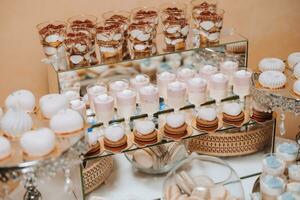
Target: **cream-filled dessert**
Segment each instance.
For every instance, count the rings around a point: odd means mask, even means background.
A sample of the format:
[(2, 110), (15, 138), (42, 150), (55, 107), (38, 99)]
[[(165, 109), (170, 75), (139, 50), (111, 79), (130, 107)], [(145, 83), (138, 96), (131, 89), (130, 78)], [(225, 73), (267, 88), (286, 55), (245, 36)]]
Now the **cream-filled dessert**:
[(10, 141), (6, 138), (2, 136), (0, 136), (0, 161), (5, 159), (9, 157), (11, 155), (12, 151), (12, 149)]
[(293, 52), (295, 53), (291, 53), (288, 57), (287, 61), (288, 63), (288, 65), (292, 70), (296, 64), (300, 62), (300, 52)]
[(248, 71), (242, 70), (235, 72), (233, 76), (233, 91), (234, 93), (242, 98), (250, 94), (250, 90), (251, 78), (252, 73)]
[(139, 92), (141, 108), (143, 113), (148, 113), (146, 114), (151, 115), (156, 112), (159, 111), (159, 91), (157, 87), (153, 85), (149, 85), (141, 88)]
[(229, 86), (233, 85), (232, 84), (232, 80), (234, 73), (238, 71), (238, 66), (239, 66), (238, 62), (233, 61), (229, 60), (227, 61), (225, 61), (220, 64), (220, 72), (224, 74), (228, 77), (229, 81)]
[(298, 79), (300, 79), (300, 62), (296, 64), (295, 64), (293, 72), (293, 75)]
[(157, 83), (159, 91), (160, 96), (164, 98), (166, 101), (167, 97), (167, 90), (168, 84), (176, 80), (176, 75), (173, 73), (166, 71), (164, 72), (163, 72), (159, 74), (158, 73), (157, 79)]
[(186, 84), (182, 82), (176, 81), (169, 83), (167, 89), (167, 103), (171, 108), (178, 109), (184, 106), (185, 105), (187, 90)]
[(206, 65), (202, 67), (199, 71), (199, 76), (204, 79), (208, 82), (208, 88), (209, 86), (210, 77), (218, 72), (218, 68), (211, 65)]
[(68, 108), (69, 106), (69, 102), (67, 98), (65, 96), (58, 94), (52, 93), (54, 94), (48, 94), (40, 98), (39, 103), (42, 114), (45, 118), (49, 119), (53, 118), (51, 117), (56, 114), (59, 110)]
[(210, 84), (209, 93), (210, 97), (216, 100), (216, 101), (220, 101), (222, 99), (226, 97), (227, 93), (228, 83), (229, 81), (227, 76), (221, 73), (211, 75), (209, 83)]
[(77, 112), (71, 109), (65, 109), (61, 110), (51, 118), (49, 126), (54, 132), (60, 135), (66, 134), (73, 133), (80, 130), (84, 127), (84, 122), (82, 116)]
[(31, 130), (31, 129), (33, 125), (33, 121), (30, 115), (23, 110), (12, 108), (10, 108), (3, 116), (1, 119), (1, 128), (5, 134), (9, 135), (7, 136), (17, 137), (24, 133), (25, 132)]
[(81, 115), (84, 120), (86, 116), (86, 104), (84, 103), (85, 102), (78, 99), (76, 99), (71, 101), (70, 102), (70, 107), (71, 109), (76, 111)]
[(116, 97), (117, 107), (118, 114), (126, 119), (128, 119), (135, 114), (136, 110), (136, 93), (132, 90), (127, 89), (118, 93)]
[(199, 77), (194, 77), (196, 78), (189, 79), (187, 82), (188, 94), (188, 98), (189, 102), (195, 105), (195, 106), (199, 106), (206, 101), (207, 97), (206, 94), (207, 86), (207, 82), (206, 80)]
[(122, 150), (127, 147), (127, 137), (125, 133), (124, 127), (118, 124), (113, 124), (115, 125), (110, 125), (109, 127), (105, 128), (104, 133), (104, 146), (106, 149), (113, 150), (118, 150), (118, 151)]
[(274, 154), (269, 154), (267, 155), (266, 155), (262, 162), (263, 168), (263, 172), (270, 175), (275, 176), (279, 176), (283, 174), (286, 166), (285, 161), (281, 159)]
[(140, 88), (141, 88), (147, 85), (149, 85), (150, 81), (149, 75), (148, 77), (146, 74), (139, 74), (134, 77), (130, 79), (130, 85), (132, 89), (134, 89), (137, 95), (137, 101), (139, 104), (140, 100), (139, 94)]
[(117, 93), (129, 88), (129, 84), (127, 80), (116, 80), (118, 81), (114, 81), (110, 82), (109, 87), (109, 92), (110, 96), (111, 96), (115, 99), (116, 99)]
[(196, 127), (201, 130), (208, 131), (212, 131), (217, 129), (218, 127), (218, 123), (217, 112), (215, 108), (207, 108), (203, 107), (205, 108), (201, 108), (197, 114), (196, 123)]
[(259, 79), (258, 79), (260, 84), (264, 87), (270, 89), (278, 89), (284, 87), (287, 80), (286, 76), (281, 72), (277, 71), (264, 71), (259, 75)]
[(267, 176), (261, 176), (260, 179), (260, 191), (262, 194), (262, 198), (265, 199), (274, 199), (285, 191), (285, 187), (286, 185), (283, 179), (282, 178), (269, 175), (265, 175)]
[(187, 133), (187, 128), (188, 126), (185, 121), (185, 117), (184, 114), (178, 113), (171, 113), (173, 114), (169, 114), (166, 118), (166, 123), (164, 126), (163, 131), (164, 129), (164, 134), (165, 136), (177, 139), (184, 137)]
[(96, 116), (99, 121), (105, 123), (103, 124), (108, 124), (108, 122), (112, 120), (114, 116), (114, 100), (112, 96), (108, 96), (107, 94), (103, 94), (101, 95), (100, 95), (95, 98), (94, 99), (94, 104)]
[(240, 125), (244, 122), (245, 116), (240, 104), (239, 104), (235, 102), (231, 103), (225, 103), (223, 106), (223, 122), (228, 123), (226, 124), (231, 124), (239, 126)]
[(94, 106), (93, 101), (94, 103), (94, 98), (98, 96), (99, 95), (107, 93), (107, 89), (105, 85), (100, 83), (99, 84), (95, 83), (97, 84), (92, 84), (88, 86), (87, 87), (87, 91), (89, 102), (90, 107), (94, 110)]
[(300, 182), (291, 182), (287, 184), (287, 192), (291, 192), (297, 195), (300, 195)]
[(293, 162), (297, 159), (298, 149), (299, 151), (299, 146), (295, 143), (290, 143), (284, 142), (280, 144), (279, 144), (276, 149), (276, 152), (279, 157), (287, 162), (287, 164)]
[(35, 130), (24, 133), (20, 140), (20, 143), (22, 147), (23, 151), (27, 156), (36, 157), (41, 157), (46, 155), (50, 153), (55, 147), (56, 140), (54, 132), (48, 128), (42, 128)]
[(288, 168), (288, 172), (289, 178), (290, 180), (300, 182), (300, 165), (294, 164), (290, 165)]
[(27, 112), (33, 112), (35, 107), (36, 102), (35, 97), (31, 91), (27, 90), (17, 90), (12, 93), (6, 98), (5, 103), (6, 108), (16, 108), (21, 109)]
[(143, 145), (152, 144), (157, 142), (157, 135), (158, 133), (155, 127), (155, 123), (149, 120), (140, 120), (135, 123), (134, 139), (137, 144)]
[(190, 79), (194, 77), (196, 73), (195, 70), (194, 70), (190, 68), (179, 68), (177, 71), (177, 80), (184, 82), (186, 82)]
[(264, 58), (261, 60), (260, 61), (258, 65), (259, 66), (259, 70), (263, 72), (264, 71), (278, 71), (283, 72), (285, 68), (285, 64), (284, 63), (281, 59), (275, 58)]
[(300, 80), (296, 80), (298, 81), (295, 81), (293, 85), (293, 89), (294, 93), (300, 96)]

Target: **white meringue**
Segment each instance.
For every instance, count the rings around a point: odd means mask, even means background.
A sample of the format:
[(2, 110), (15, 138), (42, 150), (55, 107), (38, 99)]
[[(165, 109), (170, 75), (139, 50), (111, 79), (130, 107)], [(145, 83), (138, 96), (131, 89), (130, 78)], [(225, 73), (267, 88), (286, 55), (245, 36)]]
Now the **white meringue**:
[(212, 108), (201, 108), (199, 111), (197, 116), (201, 119), (208, 121), (212, 121), (216, 119), (217, 117), (217, 113), (216, 109)]
[(123, 126), (117, 125), (113, 125), (108, 127), (104, 130), (104, 134), (105, 138), (106, 138), (111, 141), (116, 142), (120, 140), (124, 137), (125, 133)]
[(171, 113), (173, 114), (169, 114), (166, 118), (166, 121), (167, 125), (168, 125), (173, 128), (177, 128), (181, 126), (185, 123), (185, 118), (183, 114), (177, 113), (179, 114), (175, 113)]
[(224, 113), (232, 116), (236, 116), (240, 114), (242, 112), (241, 105), (237, 103), (233, 102), (234, 103), (225, 103), (223, 106), (223, 111)]
[(8, 96), (5, 101), (5, 104), (7, 108), (18, 108), (23, 110), (26, 112), (33, 112), (36, 102), (35, 97), (31, 91), (27, 90), (19, 90), (15, 91)]
[(54, 93), (52, 94), (48, 94), (40, 98), (39, 103), (41, 111), (44, 117), (48, 118), (46, 119), (51, 119), (52, 116), (56, 114), (59, 110), (68, 108), (69, 103), (68, 99), (64, 96), (59, 94)]
[(136, 131), (141, 134), (146, 135), (153, 132), (155, 130), (155, 126), (154, 122), (153, 122), (149, 120), (140, 120), (142, 121), (137, 121), (135, 124)]
[(286, 77), (282, 72), (276, 71), (264, 71), (259, 75), (259, 79), (258, 79), (260, 84), (264, 87), (272, 89), (280, 88), (284, 86), (286, 82)]
[(262, 58), (264, 59), (260, 60), (259, 64), (258, 64), (260, 71), (278, 71), (283, 72), (285, 68), (285, 64), (284, 63), (281, 59), (275, 58)]

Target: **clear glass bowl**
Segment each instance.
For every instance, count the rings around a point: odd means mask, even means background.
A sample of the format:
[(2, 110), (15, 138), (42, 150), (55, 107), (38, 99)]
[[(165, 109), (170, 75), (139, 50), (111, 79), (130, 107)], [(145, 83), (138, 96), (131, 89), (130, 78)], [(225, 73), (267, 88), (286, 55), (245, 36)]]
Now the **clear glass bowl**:
[[(226, 191), (225, 196), (220, 199), (227, 199), (229, 196), (233, 198), (244, 199), (244, 193), (241, 181), (235, 171), (224, 161), (218, 158), (210, 156), (200, 156), (196, 154), (193, 154), (181, 162), (171, 171), (170, 171), (165, 180), (163, 188), (163, 199), (166, 200), (172, 199), (174, 195), (190, 196), (206, 198), (212, 198), (213, 193), (221, 194), (220, 188), (221, 189)], [(205, 197), (201, 195), (211, 195)], [(209, 188), (214, 188), (214, 190)], [(187, 186), (188, 188), (184, 187)]]
[(140, 171), (149, 174), (161, 174), (169, 172), (173, 168), (185, 158), (187, 154), (184, 144), (180, 142), (173, 142), (171, 143), (163, 144), (145, 148), (125, 153), (125, 156), (133, 166)]

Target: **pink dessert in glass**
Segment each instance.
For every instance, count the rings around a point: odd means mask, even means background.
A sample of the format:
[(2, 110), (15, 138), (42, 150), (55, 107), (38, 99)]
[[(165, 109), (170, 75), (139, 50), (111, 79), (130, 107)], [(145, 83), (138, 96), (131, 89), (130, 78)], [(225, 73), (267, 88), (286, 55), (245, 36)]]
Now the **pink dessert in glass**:
[(206, 65), (202, 67), (199, 71), (199, 77), (200, 77), (206, 80), (208, 84), (208, 89), (209, 87), (209, 83), (211, 75), (213, 75), (217, 73), (218, 72), (218, 68), (211, 65)]
[(176, 75), (173, 73), (165, 71), (166, 72), (163, 72), (159, 74), (158, 73), (157, 79), (157, 83), (159, 91), (160, 96), (164, 98), (166, 101), (167, 97), (167, 90), (168, 84), (176, 80)]
[(130, 85), (132, 89), (134, 89), (137, 94), (137, 101), (139, 104), (140, 100), (139, 93), (140, 88), (141, 88), (149, 84), (150, 83), (150, 79), (149, 76), (148, 76), (144, 74), (139, 74), (134, 77), (130, 79)]
[(239, 66), (237, 62), (229, 60), (225, 61), (220, 64), (220, 72), (224, 74), (228, 77), (229, 81), (229, 86), (232, 86), (232, 79), (235, 72), (238, 71), (238, 66)]
[(207, 97), (206, 93), (207, 87), (207, 82), (206, 80), (199, 77), (196, 77), (191, 79), (187, 81), (188, 93), (188, 98), (189, 102), (193, 104), (197, 107), (201, 106), (199, 105), (205, 102)]
[(129, 88), (129, 84), (127, 80), (123, 79), (125, 80), (119, 80), (110, 82), (109, 87), (109, 92), (110, 96), (112, 96), (115, 100), (116, 98), (117, 93)]
[(96, 113), (97, 120), (104, 123), (104, 125), (108, 125), (108, 122), (112, 120), (114, 115), (114, 100), (112, 96), (108, 96), (107, 94), (104, 94), (97, 96), (94, 100), (95, 113)]
[(105, 84), (99, 83), (95, 83), (97, 84), (91, 84), (87, 86), (87, 92), (90, 106), (94, 111), (94, 106), (93, 101), (96, 96), (107, 93), (107, 89)]
[(217, 101), (221, 101), (221, 99), (225, 98), (227, 94), (228, 83), (228, 79), (227, 76), (221, 73), (217, 73), (219, 74), (212, 75), (210, 79), (210, 88), (209, 93), (211, 98), (215, 99)]
[(123, 117), (128, 121), (130, 117), (134, 115), (136, 111), (136, 93), (132, 90), (127, 89), (117, 93), (116, 99), (117, 105), (118, 114), (122, 117)]
[(148, 85), (141, 88), (139, 92), (140, 97), (140, 101), (142, 112), (148, 114), (148, 116), (152, 115), (159, 110), (159, 94), (158, 89), (156, 86), (152, 85)]
[(168, 106), (177, 110), (185, 105), (186, 95), (187, 91), (186, 84), (182, 82), (176, 81), (173, 82), (168, 84), (167, 91), (167, 102)]
[(190, 79), (194, 77), (196, 73), (195, 74), (195, 70), (188, 68), (179, 68), (177, 71), (177, 80), (184, 82), (186, 82)]
[(250, 90), (251, 78), (252, 73), (248, 71), (242, 70), (241, 70), (234, 73), (232, 81), (233, 81), (233, 90), (234, 94), (238, 95), (242, 101), (244, 98), (244, 97), (250, 94)]

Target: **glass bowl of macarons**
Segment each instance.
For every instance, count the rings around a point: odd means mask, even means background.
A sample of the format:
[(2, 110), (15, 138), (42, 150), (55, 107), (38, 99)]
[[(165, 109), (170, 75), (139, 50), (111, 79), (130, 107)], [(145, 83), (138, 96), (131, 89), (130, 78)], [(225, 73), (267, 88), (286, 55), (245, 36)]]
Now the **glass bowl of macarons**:
[(180, 199), (228, 199), (233, 200), (240, 199), (244, 199), (244, 193), (241, 181), (237, 174), (226, 162), (216, 157), (192, 154), (190, 156), (181, 162), (174, 168), (169, 172), (164, 182), (163, 189), (163, 200)]

